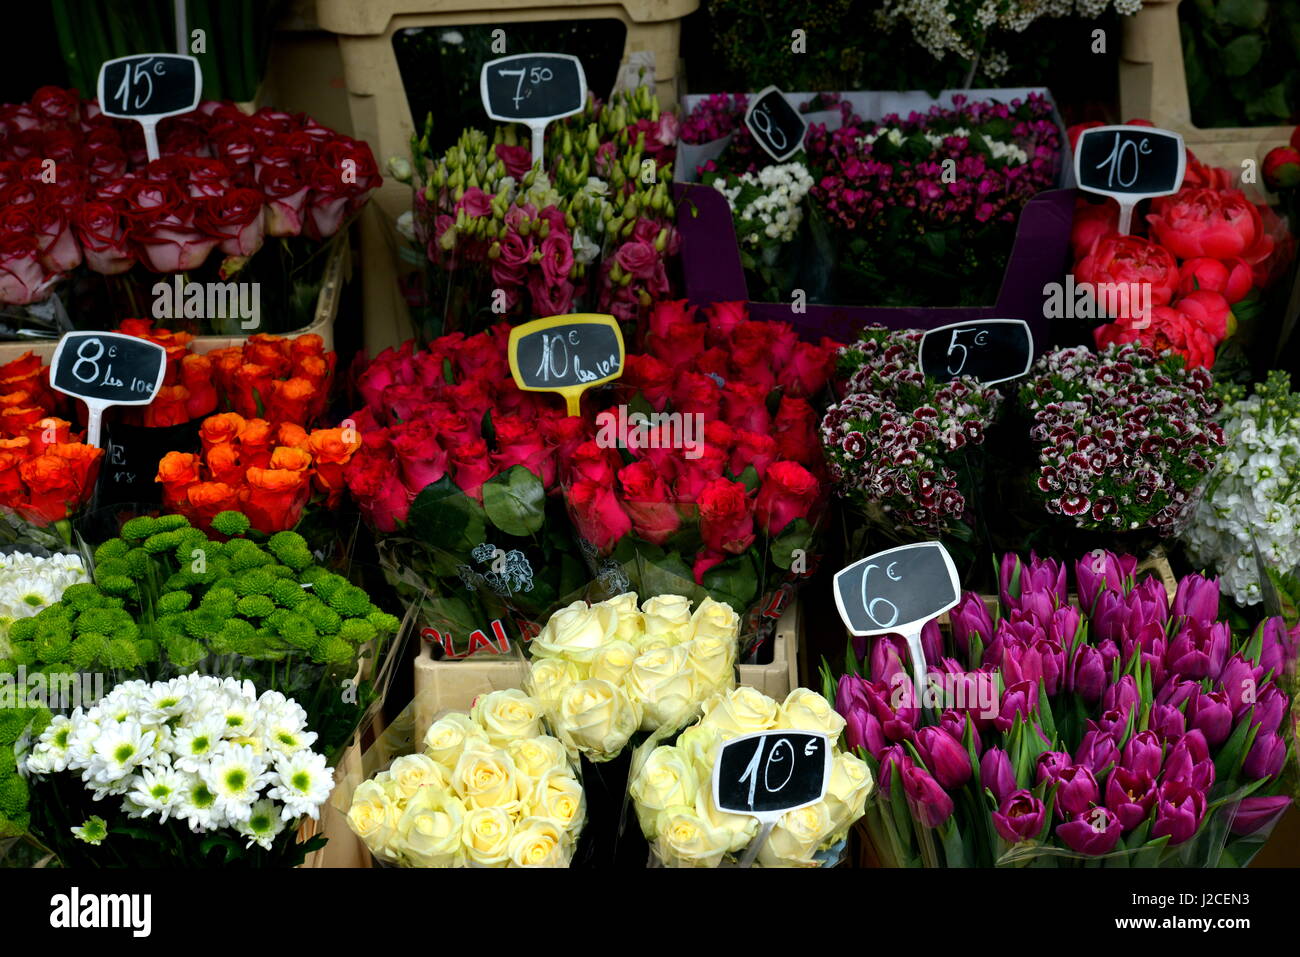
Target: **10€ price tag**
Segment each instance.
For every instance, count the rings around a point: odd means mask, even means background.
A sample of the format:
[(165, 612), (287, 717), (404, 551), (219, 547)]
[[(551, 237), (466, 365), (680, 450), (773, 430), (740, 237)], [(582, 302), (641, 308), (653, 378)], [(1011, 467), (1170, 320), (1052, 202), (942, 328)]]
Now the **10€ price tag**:
[(571, 314), (536, 320), (513, 328), (508, 339), (508, 360), (516, 384), (523, 391), (554, 391), (565, 397), (569, 415), (579, 415), (581, 393), (589, 388), (621, 377), (625, 352), (621, 330), (614, 316), (597, 314)]
[(1176, 132), (1147, 126), (1113, 125), (1092, 128), (1084, 131), (1078, 139), (1074, 158), (1076, 179), (1080, 189), (1116, 199), (1120, 207), (1118, 230), (1122, 235), (1130, 234), (1133, 211), (1140, 200), (1173, 194), (1181, 187), (1186, 167), (1186, 151), (1182, 136)]
[(50, 384), (53, 389), (84, 401), (89, 409), (87, 443), (100, 448), (103, 410), (113, 405), (146, 405), (152, 402), (161, 387), (166, 371), (166, 351), (162, 346), (134, 336), (110, 332), (71, 332), (62, 337), (51, 360)]

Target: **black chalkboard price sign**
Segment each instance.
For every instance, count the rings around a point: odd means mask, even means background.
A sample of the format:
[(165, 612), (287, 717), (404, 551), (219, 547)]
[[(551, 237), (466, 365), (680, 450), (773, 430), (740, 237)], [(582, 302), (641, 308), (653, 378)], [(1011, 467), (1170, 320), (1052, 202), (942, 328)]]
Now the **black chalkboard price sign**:
[(747, 867), (757, 855), (775, 823), (786, 813), (819, 802), (825, 795), (832, 768), (832, 748), (828, 736), (818, 732), (786, 730), (769, 730), (744, 735), (723, 743), (714, 766), (712, 793), (715, 806), (722, 811), (754, 817), (763, 825), (740, 864)]
[(548, 53), (525, 53), (495, 59), (484, 64), (480, 76), (480, 91), (485, 110), (491, 119), (503, 122), (521, 122), (530, 127), (534, 163), (541, 159), (545, 127), (549, 122), (581, 112), (587, 97), (587, 84), (581, 60), (572, 55)]
[(1032, 364), (1034, 353), (1033, 337), (1028, 324), (1024, 320), (992, 319), (944, 326), (924, 332), (918, 349), (918, 366), (923, 374), (942, 383), (964, 375), (972, 377), (987, 385), (995, 384), (1025, 375)]
[(1075, 177), (1081, 189), (1116, 199), (1121, 208), (1119, 229), (1122, 234), (1130, 233), (1133, 209), (1140, 200), (1176, 193), (1181, 186), (1186, 168), (1186, 152), (1182, 135), (1172, 131), (1145, 126), (1113, 125), (1084, 130), (1077, 141), (1075, 155)]
[(570, 415), (579, 415), (580, 394), (588, 388), (621, 377), (625, 349), (620, 327), (613, 316), (597, 314), (572, 314), (541, 319), (512, 328), (508, 342), (508, 357), (512, 374), (519, 388), (526, 391), (556, 391), (566, 398)]
[(808, 125), (803, 117), (786, 99), (776, 86), (769, 86), (760, 92), (752, 101), (745, 115), (746, 126), (762, 148), (777, 162), (782, 162), (801, 150)]
[(133, 336), (109, 332), (71, 332), (62, 337), (51, 360), (50, 382), (54, 390), (84, 400), (89, 410), (87, 443), (99, 448), (103, 409), (115, 405), (145, 405), (151, 403), (161, 387), (166, 371), (166, 353), (162, 346)]
[(156, 134), (156, 124), (160, 119), (193, 111), (201, 98), (202, 73), (198, 60), (192, 56), (173, 54), (148, 54), (129, 56), (106, 61), (101, 66), (98, 81), (98, 100), (103, 114), (113, 117), (137, 120), (143, 125), (149, 160), (157, 159), (159, 155)]

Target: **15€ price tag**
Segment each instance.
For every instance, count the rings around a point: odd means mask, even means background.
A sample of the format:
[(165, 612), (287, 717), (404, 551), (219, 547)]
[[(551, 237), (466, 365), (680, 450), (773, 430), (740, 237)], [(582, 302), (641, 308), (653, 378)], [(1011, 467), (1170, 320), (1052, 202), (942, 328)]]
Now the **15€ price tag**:
[(84, 400), (89, 410), (87, 443), (100, 448), (103, 409), (116, 405), (146, 405), (152, 402), (161, 387), (166, 371), (166, 352), (162, 346), (133, 336), (110, 332), (71, 332), (62, 337), (51, 360), (50, 384), (53, 390)]
[(148, 157), (151, 161), (160, 158), (156, 128), (161, 119), (190, 112), (196, 108), (201, 97), (202, 73), (198, 60), (192, 56), (176, 54), (150, 54), (129, 56), (106, 61), (101, 65), (97, 87), (98, 99), (102, 112), (109, 117), (137, 120), (143, 127)]
[(1176, 132), (1152, 127), (1128, 125), (1094, 127), (1084, 131), (1077, 141), (1074, 159), (1076, 180), (1080, 189), (1116, 199), (1120, 206), (1119, 232), (1124, 235), (1130, 234), (1133, 211), (1139, 201), (1177, 192), (1181, 186), (1186, 168), (1186, 151), (1182, 136)]
[(741, 867), (750, 865), (767, 839), (773, 826), (788, 812), (816, 803), (824, 798), (832, 768), (831, 747), (828, 735), (818, 732), (787, 730), (767, 730), (744, 735), (726, 742), (720, 749), (711, 782), (714, 805), (721, 811), (755, 817), (762, 826), (741, 862)]
[(613, 316), (598, 314), (571, 314), (540, 319), (512, 328), (508, 342), (508, 360), (516, 384), (523, 391), (554, 391), (565, 397), (569, 415), (579, 415), (581, 392), (592, 387), (621, 377), (625, 352), (624, 343), (618, 322)]
[(503, 122), (518, 122), (529, 126), (534, 165), (541, 160), (546, 125), (551, 122), (580, 112), (586, 103), (587, 87), (584, 68), (577, 56), (549, 53), (524, 53), (504, 57), (484, 63), (480, 76), (480, 93), (485, 110), (491, 119)]

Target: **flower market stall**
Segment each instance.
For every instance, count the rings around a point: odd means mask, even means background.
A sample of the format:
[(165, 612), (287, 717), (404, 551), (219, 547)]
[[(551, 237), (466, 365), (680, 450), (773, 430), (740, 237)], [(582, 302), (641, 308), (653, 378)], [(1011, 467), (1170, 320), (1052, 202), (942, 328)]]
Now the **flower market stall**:
[[(1300, 89), (1276, 50), (1300, 28), (1295, 4), (1183, 3), (1181, 45), (1151, 32), (1179, 3), (814, 2), (292, 3), (237, 15), (216, 3), (64, 2), (45, 13), (51, 68), (11, 79), (0, 104), (0, 865), (37, 874), (238, 868), (298, 894), (307, 867), (346, 881), (355, 923), (412, 869), (588, 870), (810, 868), (950, 870), (986, 867), (994, 894), (1037, 871), (1179, 869), (1188, 874), (1299, 864), (1297, 659), (1300, 655), (1300, 132)], [(1135, 64), (1156, 62), (1150, 97), (1137, 95)], [(1166, 102), (1173, 74), (1196, 102)]]

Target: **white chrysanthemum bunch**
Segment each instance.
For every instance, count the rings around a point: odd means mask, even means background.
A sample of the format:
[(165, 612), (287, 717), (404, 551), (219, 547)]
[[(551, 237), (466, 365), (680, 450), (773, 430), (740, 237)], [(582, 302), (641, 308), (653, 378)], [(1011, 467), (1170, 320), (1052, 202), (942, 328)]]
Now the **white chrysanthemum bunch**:
[(757, 245), (773, 242), (784, 243), (794, 238), (803, 219), (803, 201), (813, 184), (812, 177), (802, 163), (793, 162), (765, 167), (757, 172), (734, 175), (714, 181), (714, 186), (727, 198), (741, 242)]
[[(892, 29), (904, 23), (910, 26), (915, 41), (938, 60), (951, 53), (966, 61), (981, 56), (981, 69), (988, 77), (998, 77), (1010, 68), (1005, 52), (987, 47), (983, 40), (992, 32), (1021, 33), (1039, 18), (1074, 16), (1095, 20), (1111, 5), (1112, 0), (886, 0), (877, 12), (877, 24), (884, 29)], [(1114, 9), (1121, 15), (1133, 15), (1141, 9), (1142, 0), (1113, 0)]]
[(82, 559), (78, 555), (60, 554), (44, 557), (22, 552), (0, 554), (0, 658), (8, 654), (7, 633), (12, 622), (20, 618), (31, 617), (50, 605), (59, 601), (65, 589), (70, 585), (89, 581)]
[(562, 742), (541, 732), (542, 706), (520, 690), (504, 690), (478, 697), (470, 714), (451, 713), (434, 722), (425, 735), (423, 753), (404, 756), (356, 789), (348, 815), (350, 826), (379, 860), (407, 867), (560, 867), (568, 865), (585, 817), (584, 795)]
[(34, 775), (77, 772), (96, 800), (120, 796), (122, 810), (131, 818), (180, 819), (198, 833), (230, 828), (268, 850), (287, 823), (304, 816), (315, 818), (334, 785), (333, 772), (322, 755), (310, 750), (318, 735), (306, 728), (307, 714), (297, 702), (274, 690), (258, 695), (251, 682), (196, 674), (150, 683), (136, 679), (118, 685), (95, 706), (52, 719), (25, 761), (26, 770)]
[(1291, 393), (1288, 375), (1274, 370), (1266, 382), (1257, 386), (1254, 395), (1231, 403), (1224, 411), (1223, 426), (1227, 446), (1183, 536), (1192, 560), (1218, 572), (1223, 586), (1240, 605), (1260, 603), (1262, 594), (1254, 548), (1256, 544), (1265, 564), (1287, 575), (1300, 567), (1300, 418), (1300, 394)]
[(529, 692), (542, 703), (549, 726), (566, 746), (599, 763), (616, 757), (636, 731), (681, 727), (697, 714), (702, 703), (715, 693), (733, 689), (740, 619), (730, 605), (706, 598), (692, 611), (689, 598), (669, 594), (648, 599), (638, 608), (637, 594), (629, 592), (591, 606), (580, 600), (554, 613), (529, 647), (533, 658), (527, 685)]
[(720, 811), (713, 802), (712, 779), (722, 744), (749, 733), (783, 729), (827, 733), (833, 746), (832, 773), (822, 801), (784, 814), (774, 827), (757, 856), (758, 865), (814, 867), (835, 863), (821, 853), (844, 839), (851, 825), (861, 816), (875, 783), (864, 761), (837, 746), (846, 722), (820, 693), (804, 688), (795, 689), (781, 703), (752, 688), (742, 687), (717, 695), (705, 703), (702, 718), (678, 737), (675, 745), (656, 747), (635, 772), (629, 788), (643, 831), (660, 861), (666, 866), (713, 867), (744, 850), (759, 832), (756, 818)]

